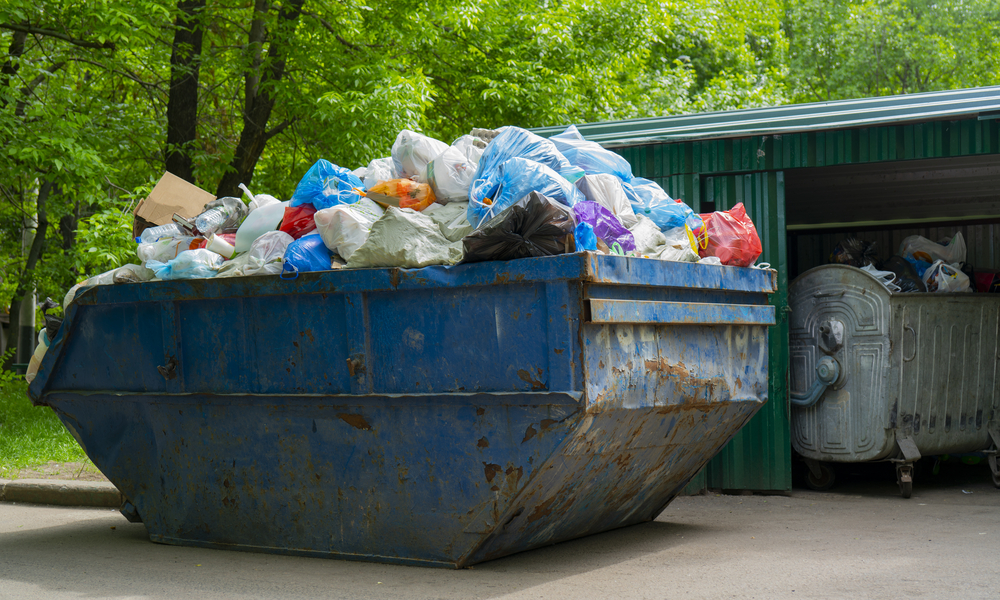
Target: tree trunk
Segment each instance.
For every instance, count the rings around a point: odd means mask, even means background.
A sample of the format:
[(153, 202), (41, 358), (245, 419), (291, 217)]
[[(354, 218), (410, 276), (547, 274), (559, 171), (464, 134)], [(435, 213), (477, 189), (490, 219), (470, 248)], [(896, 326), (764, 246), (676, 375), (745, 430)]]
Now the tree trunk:
[[(34, 270), (40, 258), (46, 235), (48, 224), (46, 206), (46, 202), (53, 186), (52, 182), (44, 182), (40, 189), (37, 198), (37, 226), (35, 236), (30, 247), (26, 262), (18, 278), (17, 287), (11, 302), (10, 311), (9, 333), (6, 351), (17, 347), (19, 340), (21, 323), (20, 322), (21, 303), (30, 290), (34, 281)], [(11, 371), (14, 360), (14, 353), (10, 353), (9, 358), (2, 367)]]
[(179, 13), (176, 20), (171, 59), (171, 78), (167, 109), (167, 130), (165, 164), (166, 170), (189, 182), (194, 183), (194, 162), (191, 153), (197, 134), (198, 88), (203, 34), (201, 22), (201, 13), (205, 7), (206, 0), (181, 0), (177, 5)]
[[(8, 53), (6, 61), (0, 70), (0, 88), (6, 88), (10, 87), (11, 78), (16, 75), (19, 68), (18, 60), (22, 55), (25, 49), (25, 44), (27, 36), (26, 32), (15, 31), (8, 49)], [(0, 108), (5, 108), (7, 104), (7, 92), (0, 90)]]
[[(284, 127), (280, 126), (270, 133), (266, 128), (275, 102), (272, 87), (282, 80), (286, 66), (287, 54), (294, 31), (294, 26), (300, 15), (304, 0), (292, 0), (280, 9), (277, 23), (271, 39), (265, 68), (261, 69), (257, 60), (253, 61), (254, 65), (246, 73), (246, 96), (243, 117), (243, 128), (230, 169), (223, 175), (215, 196), (240, 196), (238, 184), (251, 184), (253, 172), (269, 138)], [(249, 41), (252, 52), (259, 49), (268, 33), (263, 27), (255, 27), (261, 17), (256, 14), (260, 8), (266, 8), (266, 2), (258, 0), (255, 7), (255, 14)]]

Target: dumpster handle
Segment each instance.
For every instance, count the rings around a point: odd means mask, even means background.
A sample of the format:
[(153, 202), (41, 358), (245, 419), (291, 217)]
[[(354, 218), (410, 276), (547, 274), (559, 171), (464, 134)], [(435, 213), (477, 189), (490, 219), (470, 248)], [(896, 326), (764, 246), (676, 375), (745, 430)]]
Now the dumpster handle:
[(816, 404), (829, 386), (836, 382), (840, 374), (840, 367), (838, 362), (832, 357), (826, 356), (821, 359), (816, 368), (816, 378), (808, 391), (804, 394), (790, 393), (790, 402), (795, 406), (803, 408), (807, 408)]

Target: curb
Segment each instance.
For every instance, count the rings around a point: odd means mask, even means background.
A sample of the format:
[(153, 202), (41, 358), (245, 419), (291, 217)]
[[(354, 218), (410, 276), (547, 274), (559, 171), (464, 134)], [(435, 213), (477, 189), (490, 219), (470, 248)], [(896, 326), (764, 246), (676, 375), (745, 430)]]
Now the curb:
[(20, 479), (14, 480), (0, 479), (0, 501), (69, 506), (112, 508), (120, 508), (123, 502), (123, 496), (113, 484), (104, 482), (96, 482), (38, 479)]

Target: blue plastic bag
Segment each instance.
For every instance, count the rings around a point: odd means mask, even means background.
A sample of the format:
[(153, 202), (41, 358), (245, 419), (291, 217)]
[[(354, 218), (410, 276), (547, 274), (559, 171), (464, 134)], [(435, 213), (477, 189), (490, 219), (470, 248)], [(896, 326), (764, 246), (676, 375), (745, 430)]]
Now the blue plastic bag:
[(635, 177), (630, 184), (623, 184), (626, 194), (636, 215), (643, 215), (650, 219), (663, 230), (687, 225), (697, 236), (704, 228), (704, 222), (686, 203), (674, 201), (656, 182), (643, 178)]
[[(487, 179), (506, 162), (513, 158), (524, 158), (545, 165), (571, 182), (584, 174), (582, 170), (572, 166), (551, 141), (521, 128), (511, 126), (503, 128), (501, 133), (488, 144), (481, 157), (473, 180)], [(472, 197), (470, 190), (470, 202)]]
[(609, 209), (593, 201), (581, 201), (572, 208), (578, 224), (585, 223), (591, 225), (593, 235), (602, 240), (610, 249), (617, 245), (624, 252), (634, 252), (635, 248), (634, 236)]
[(625, 183), (630, 183), (633, 179), (630, 163), (621, 156), (604, 148), (595, 142), (585, 140), (576, 127), (572, 125), (564, 132), (549, 138), (569, 162), (589, 174), (605, 173), (615, 175)]
[(571, 207), (584, 199), (582, 194), (563, 177), (547, 166), (531, 160), (520, 158), (512, 158), (491, 172), (488, 178), (474, 180), (470, 189), (470, 201), (467, 211), (468, 221), (475, 229), (533, 191), (537, 192), (551, 199)]
[(349, 170), (338, 166), (324, 159), (320, 159), (308, 170), (298, 184), (291, 200), (290, 206), (294, 207), (306, 204), (311, 204), (318, 210), (328, 208), (340, 204), (350, 204), (359, 201), (361, 197), (354, 189), (364, 189), (364, 183)]
[(287, 272), (299, 272), (326, 271), (331, 269), (332, 252), (326, 247), (320, 234), (314, 233), (303, 237), (290, 243), (285, 252), (282, 267), (282, 276)]
[(149, 259), (144, 266), (154, 272), (156, 278), (166, 280), (205, 278), (214, 277), (224, 262), (224, 258), (215, 252), (205, 249), (183, 250), (177, 256), (165, 263)]
[(575, 243), (575, 247), (577, 251), (597, 251), (597, 246), (596, 244), (597, 240), (593, 226), (589, 223), (581, 221), (577, 223), (574, 231)]

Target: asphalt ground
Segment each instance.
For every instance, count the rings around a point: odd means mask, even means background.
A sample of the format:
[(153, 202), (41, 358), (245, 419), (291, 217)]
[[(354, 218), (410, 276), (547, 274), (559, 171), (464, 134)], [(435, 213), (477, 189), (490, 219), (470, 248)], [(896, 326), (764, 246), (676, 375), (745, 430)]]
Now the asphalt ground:
[(884, 466), (843, 469), (838, 487), (825, 493), (796, 488), (789, 496), (707, 495), (677, 498), (655, 522), (617, 530), (511, 556), (458, 571), (159, 545), (150, 542), (143, 524), (130, 524), (114, 509), (61, 507), (7, 502), (0, 503), (0, 598), (285, 599), (316, 598), (384, 599), (561, 598), (665, 599), (670, 598), (859, 598), (1000, 599), (1000, 490), (994, 489), (985, 465), (943, 468), (939, 476), (917, 476), (912, 499), (900, 499), (890, 470)]

